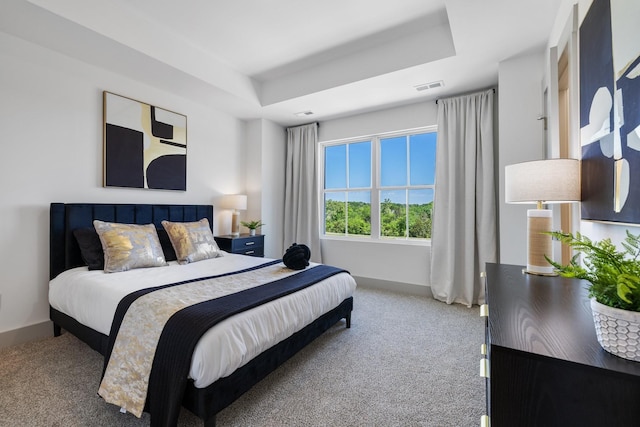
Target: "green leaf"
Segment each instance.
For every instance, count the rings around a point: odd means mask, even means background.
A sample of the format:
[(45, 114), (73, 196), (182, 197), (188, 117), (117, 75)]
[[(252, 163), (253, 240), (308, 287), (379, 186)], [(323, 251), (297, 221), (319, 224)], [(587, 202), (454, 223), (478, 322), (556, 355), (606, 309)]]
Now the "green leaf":
[(594, 241), (579, 233), (573, 234), (558, 232), (552, 232), (546, 233), (574, 249), (576, 253), (568, 264), (563, 266), (547, 258), (547, 260), (559, 274), (565, 277), (572, 277), (590, 281), (589, 296), (594, 297), (601, 303), (612, 307), (635, 311), (640, 311), (640, 249), (640, 235), (634, 235), (626, 230), (626, 237), (621, 244), (622, 249), (618, 249), (608, 238), (600, 241)]

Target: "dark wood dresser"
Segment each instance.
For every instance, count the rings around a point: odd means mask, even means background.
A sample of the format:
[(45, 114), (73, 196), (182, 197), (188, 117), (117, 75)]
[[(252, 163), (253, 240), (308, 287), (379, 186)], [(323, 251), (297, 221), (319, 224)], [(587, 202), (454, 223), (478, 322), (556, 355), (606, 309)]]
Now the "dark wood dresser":
[(629, 361), (610, 354), (601, 348), (597, 340), (586, 288), (588, 283), (579, 280), (523, 274), (523, 266), (486, 264), (486, 291), (487, 307), (481, 307), (481, 312), (487, 311), (485, 342), (486, 360), (481, 361), (481, 371), (486, 370), (488, 423), (492, 427), (560, 426), (564, 427), (609, 426), (613, 427), (640, 426), (640, 362)]
[(238, 236), (227, 235), (217, 236), (213, 236), (220, 249), (229, 252), (237, 254), (241, 254), (258, 257), (264, 257), (264, 235), (257, 235), (251, 236), (248, 234), (241, 234)]

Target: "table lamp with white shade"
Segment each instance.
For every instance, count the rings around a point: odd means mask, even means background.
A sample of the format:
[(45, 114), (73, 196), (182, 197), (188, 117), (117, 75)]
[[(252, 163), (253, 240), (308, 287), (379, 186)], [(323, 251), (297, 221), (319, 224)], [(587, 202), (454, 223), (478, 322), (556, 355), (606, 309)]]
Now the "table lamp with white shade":
[(239, 237), (239, 228), (240, 224), (239, 219), (239, 210), (246, 210), (247, 206), (247, 195), (235, 194), (233, 195), (226, 195), (222, 198), (221, 203), (222, 207), (228, 209), (232, 209), (232, 216), (231, 235), (235, 237)]
[(527, 273), (543, 275), (554, 275), (553, 267), (546, 261), (545, 255), (553, 260), (553, 249), (551, 236), (543, 232), (552, 231), (552, 210), (543, 208), (543, 204), (576, 202), (580, 200), (580, 162), (575, 159), (550, 159), (546, 160), (532, 161), (505, 166), (505, 203), (530, 203), (537, 204), (537, 209), (528, 209), (527, 214)]

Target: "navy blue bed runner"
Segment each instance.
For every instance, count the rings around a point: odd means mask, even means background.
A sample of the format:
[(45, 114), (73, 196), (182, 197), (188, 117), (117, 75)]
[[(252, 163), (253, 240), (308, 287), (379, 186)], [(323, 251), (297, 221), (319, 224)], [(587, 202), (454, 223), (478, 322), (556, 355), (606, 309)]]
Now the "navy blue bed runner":
[[(305, 288), (345, 270), (325, 265), (319, 265), (296, 274), (262, 285), (186, 307), (170, 317), (161, 334), (154, 358), (149, 380), (146, 410), (151, 414), (151, 426), (176, 426), (188, 377), (193, 350), (203, 334), (217, 323), (233, 315), (285, 296)], [(216, 276), (191, 280), (138, 291), (126, 296), (118, 305), (109, 336), (109, 344), (105, 357), (104, 369), (106, 369), (119, 329), (128, 308), (137, 298), (156, 290), (200, 280), (236, 274), (269, 266), (281, 262), (277, 260), (239, 271)]]

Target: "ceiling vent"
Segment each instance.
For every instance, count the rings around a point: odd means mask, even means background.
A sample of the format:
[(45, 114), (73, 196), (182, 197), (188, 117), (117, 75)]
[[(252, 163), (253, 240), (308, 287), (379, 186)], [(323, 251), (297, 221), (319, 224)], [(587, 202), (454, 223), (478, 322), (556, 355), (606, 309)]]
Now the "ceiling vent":
[(304, 111), (296, 113), (295, 112), (295, 116), (299, 117), (303, 117), (312, 115), (315, 114), (311, 111)]
[(441, 79), (440, 81), (436, 81), (415, 86), (413, 87), (418, 91), (430, 90), (443, 87), (444, 85), (443, 81)]

